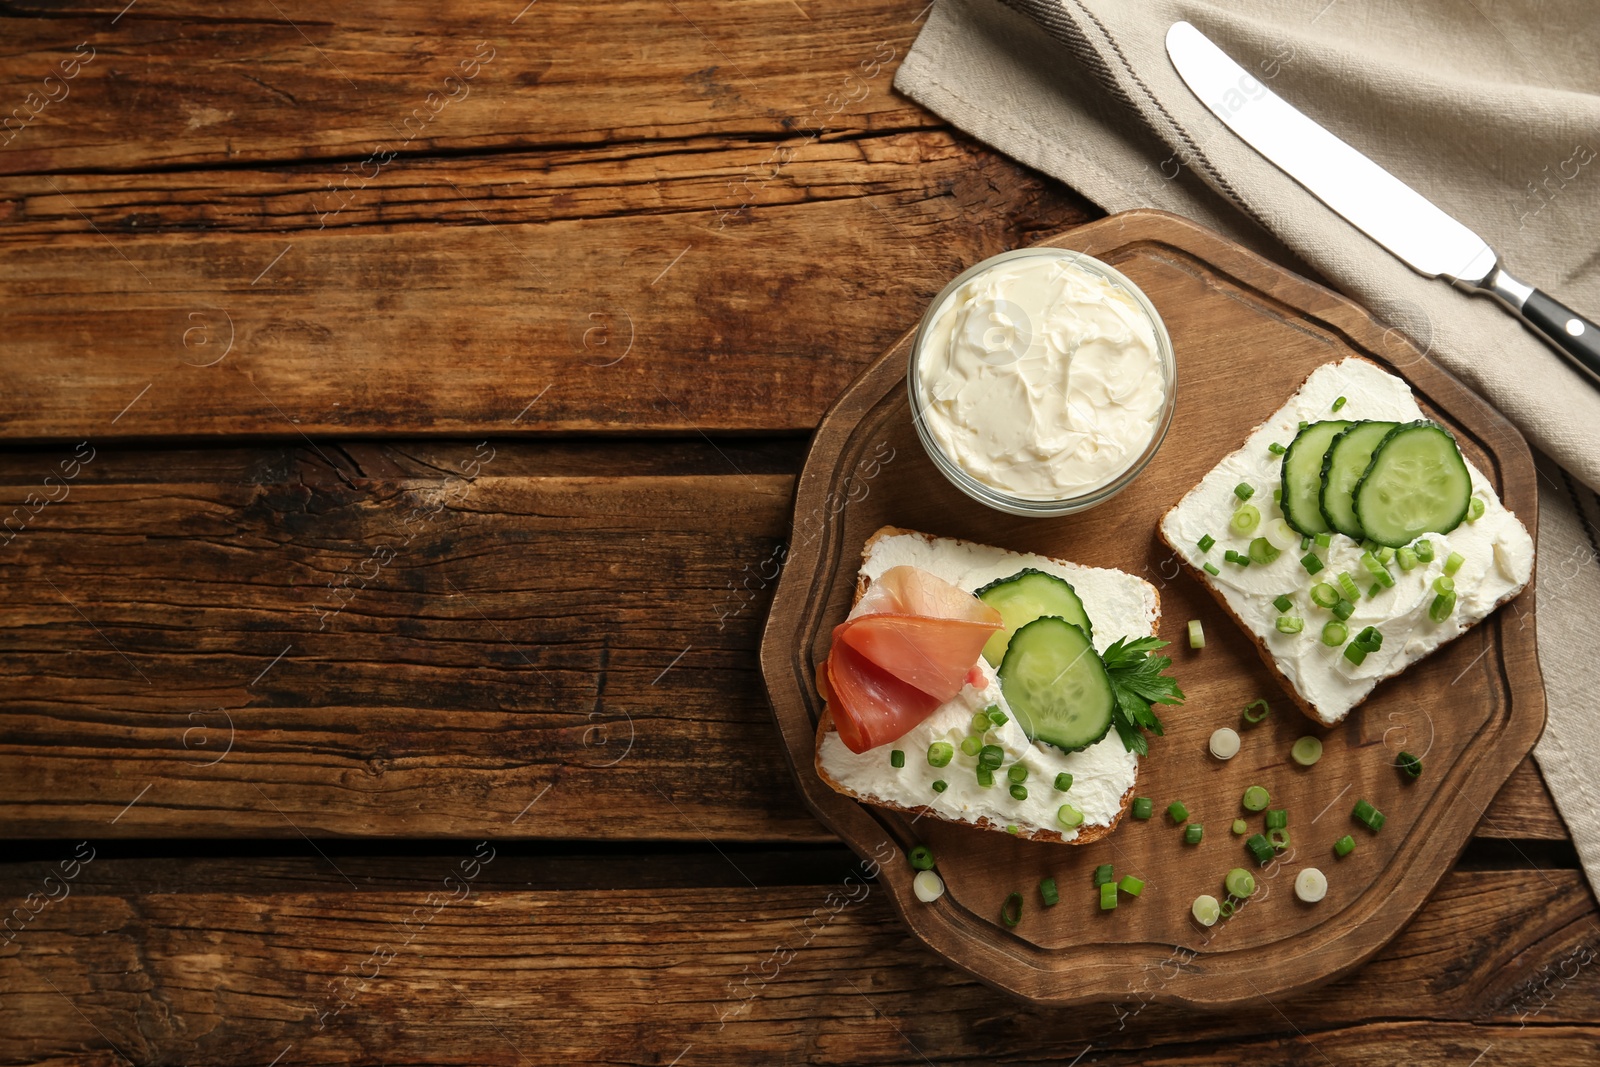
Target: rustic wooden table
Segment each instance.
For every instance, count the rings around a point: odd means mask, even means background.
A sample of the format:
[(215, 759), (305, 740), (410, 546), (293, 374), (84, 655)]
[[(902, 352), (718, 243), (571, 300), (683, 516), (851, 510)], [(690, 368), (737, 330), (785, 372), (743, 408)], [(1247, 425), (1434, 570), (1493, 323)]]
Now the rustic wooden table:
[(1036, 1010), (992, 993), (911, 941), (879, 894), (843, 895), (854, 860), (799, 803), (761, 689), (754, 656), (807, 433), (831, 400), (962, 266), (1098, 214), (1072, 191), (993, 154), (894, 93), (890, 80), (919, 28), (924, 0), (697, 0), (314, 4), (265, 0), (220, 9), (177, 0), (0, 3), (0, 345), (4, 353), (0, 661), (0, 1063), (943, 1063), (1579, 1064), (1600, 1060), (1599, 917), (1560, 819), (1531, 763), (1520, 768), (1426, 908), (1372, 963), (1322, 990), (1216, 1016), (1128, 1000), (1096, 1009)]

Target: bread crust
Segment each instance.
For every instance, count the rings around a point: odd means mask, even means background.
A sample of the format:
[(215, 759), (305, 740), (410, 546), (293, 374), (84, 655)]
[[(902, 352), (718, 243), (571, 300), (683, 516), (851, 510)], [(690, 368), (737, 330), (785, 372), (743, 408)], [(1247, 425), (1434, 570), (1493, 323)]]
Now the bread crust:
[[(950, 818), (927, 806), (907, 806), (856, 792), (830, 775), (822, 764), (820, 756), (822, 743), (828, 733), (835, 732), (831, 702), (826, 702), (817, 726), (814, 765), (820, 779), (837, 792), (863, 803), (917, 817), (925, 817), (983, 830), (1006, 832), (1006, 825), (984, 817), (972, 821)], [(1061, 832), (1047, 829), (1024, 830), (1020, 826), (1014, 836), (1026, 840), (1073, 845), (1085, 845), (1101, 839), (1115, 830), (1131, 804), (1137, 785), (1137, 760), (1135, 780), (1121, 798), (1118, 811), (1107, 826), (1083, 827), (1073, 839), (1065, 838)], [(884, 526), (873, 533), (863, 545), (862, 558), (864, 564), (875, 544), (883, 538), (900, 535), (913, 535), (930, 541), (938, 539), (935, 535), (893, 526)], [(871, 583), (865, 574), (859, 574), (852, 605), (860, 600)], [(1151, 587), (1156, 599), (1156, 617), (1159, 622), (1159, 593)]]

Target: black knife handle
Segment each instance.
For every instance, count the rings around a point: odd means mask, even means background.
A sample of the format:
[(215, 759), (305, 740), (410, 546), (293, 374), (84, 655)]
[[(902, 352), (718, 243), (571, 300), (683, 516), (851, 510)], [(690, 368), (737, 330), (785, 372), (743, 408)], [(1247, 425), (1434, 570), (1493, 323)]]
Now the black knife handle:
[(1542, 291), (1533, 288), (1519, 311), (1524, 319), (1548, 338), (1551, 342), (1574, 362), (1600, 381), (1600, 327), (1579, 315)]

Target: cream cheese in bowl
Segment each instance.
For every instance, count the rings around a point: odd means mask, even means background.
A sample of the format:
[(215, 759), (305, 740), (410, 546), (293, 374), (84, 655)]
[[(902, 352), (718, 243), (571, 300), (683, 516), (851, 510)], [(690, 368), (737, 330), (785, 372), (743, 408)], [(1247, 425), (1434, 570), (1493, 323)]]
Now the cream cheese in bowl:
[(964, 492), (989, 505), (1016, 514), (1064, 514), (1089, 508), (1124, 488), (1155, 453), (1170, 419), (1176, 384), (1170, 340), (1150, 301), (1119, 272), (1080, 253), (1054, 248), (1030, 248), (996, 256), (963, 273), (934, 300), (915, 337), (908, 381), (918, 433), (936, 464)]

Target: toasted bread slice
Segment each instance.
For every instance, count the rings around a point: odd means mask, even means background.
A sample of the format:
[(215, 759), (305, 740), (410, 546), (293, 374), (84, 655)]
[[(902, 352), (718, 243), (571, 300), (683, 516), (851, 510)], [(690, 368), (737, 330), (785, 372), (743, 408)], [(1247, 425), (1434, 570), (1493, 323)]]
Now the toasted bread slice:
[[(1060, 574), (1076, 587), (1092, 620), (1096, 621), (1097, 646), (1120, 637), (1153, 634), (1159, 619), (1159, 597), (1154, 587), (1135, 576), (1105, 569), (1084, 567), (1062, 561), (886, 526), (875, 532), (865, 544), (854, 600), (859, 601), (875, 575), (892, 563), (878, 554), (894, 539), (914, 539), (896, 544), (895, 558), (910, 556), (926, 564), (929, 554), (948, 553), (962, 557), (961, 575), (940, 575), (971, 591), (980, 585), (1031, 566)], [(853, 787), (830, 767), (829, 759), (850, 758), (836, 736), (831, 705), (826, 707), (818, 725), (815, 764), (819, 776), (833, 789), (856, 800), (908, 814), (1004, 832), (1009, 824), (1017, 827), (1015, 836), (1036, 841), (1087, 844), (1111, 833), (1134, 797), (1138, 759), (1125, 751), (1115, 730), (1084, 752), (1093, 752), (1103, 744), (1115, 747), (1101, 754), (1109, 771), (1123, 772), (1121, 779), (1109, 777), (1079, 784), (1102, 802), (1099, 812), (1087, 812), (1083, 826), (1068, 832), (1004, 816), (1000, 800), (1007, 792), (999, 779), (993, 789), (996, 809), (985, 813), (957, 810), (954, 803), (941, 803), (949, 794), (922, 793), (937, 797), (933, 803), (919, 803), (904, 794), (916, 787), (906, 784), (876, 792)], [(1134, 607), (1124, 606), (1131, 632), (1101, 632), (1095, 613), (1094, 589), (1107, 587), (1112, 582)], [(907, 773), (925, 765), (925, 751), (906, 746)], [(948, 779), (972, 774), (959, 757), (943, 772)], [(899, 746), (891, 744), (870, 751), (887, 763), (887, 750)], [(1071, 794), (1048, 794), (1054, 802), (1068, 803), (1076, 798)], [(1107, 780), (1120, 784), (1124, 777), (1127, 785), (1117, 793), (1108, 791)], [(1029, 781), (1031, 789), (1051, 790), (1048, 781)], [(1115, 795), (1115, 811), (1105, 799)]]

